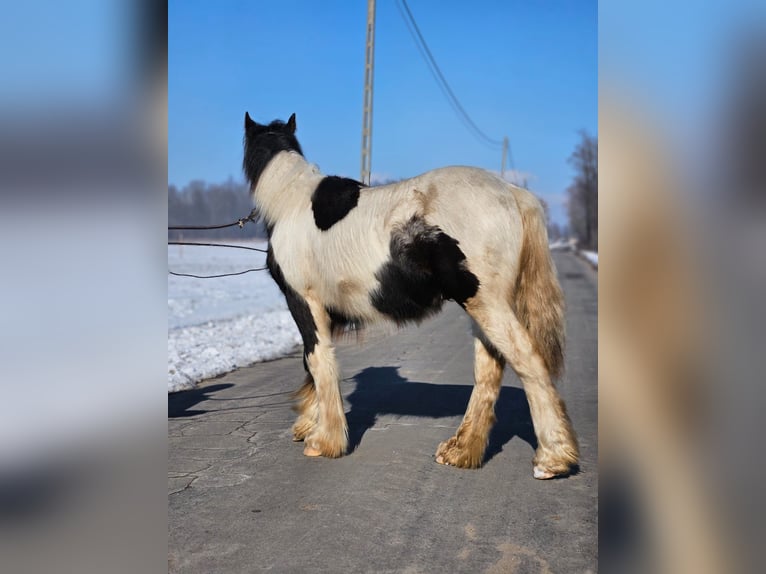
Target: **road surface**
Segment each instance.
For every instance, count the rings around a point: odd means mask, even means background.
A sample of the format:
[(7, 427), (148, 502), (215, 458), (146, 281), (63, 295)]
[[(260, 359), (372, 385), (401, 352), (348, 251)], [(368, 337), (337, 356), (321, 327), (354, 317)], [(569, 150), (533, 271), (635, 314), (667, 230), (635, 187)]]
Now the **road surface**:
[(581, 463), (578, 475), (544, 482), (532, 478), (534, 434), (525, 397), (516, 376), (507, 368), (497, 409), (498, 422), (491, 438), (488, 462), (479, 470), (462, 470), (434, 463), (436, 445), (453, 435), (462, 417), (472, 388), (472, 343), (469, 320), (458, 306), (449, 303), (442, 314), (422, 325), (387, 334), (376, 331), (367, 333), (362, 346), (353, 341), (339, 343), (338, 350), (352, 449), (351, 455), (335, 460), (303, 457), (303, 444), (291, 442), (291, 394), (303, 380), (301, 354), (239, 370), (202, 384), (199, 389), (169, 396), (169, 571), (183, 573), (295, 572), (518, 573), (596, 572), (597, 568), (597, 278), (588, 264), (571, 254), (558, 252), (553, 254), (567, 302), (567, 334), (566, 373), (558, 385), (580, 440)]

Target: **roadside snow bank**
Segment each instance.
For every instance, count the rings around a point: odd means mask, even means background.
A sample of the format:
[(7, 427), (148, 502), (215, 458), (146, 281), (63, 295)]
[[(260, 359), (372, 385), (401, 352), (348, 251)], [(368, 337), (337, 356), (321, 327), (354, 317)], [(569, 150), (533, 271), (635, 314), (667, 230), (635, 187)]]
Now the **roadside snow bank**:
[(567, 240), (563, 239), (559, 239), (549, 243), (549, 248), (551, 251), (562, 250), (571, 250), (572, 248), (571, 243)]
[(581, 250), (580, 253), (583, 257), (595, 267), (598, 268), (598, 253), (596, 252)]
[[(168, 276), (168, 393), (194, 388), (199, 381), (260, 361), (270, 360), (289, 353), (302, 342), (279, 289), (266, 271), (259, 271), (238, 276), (208, 279)], [(245, 269), (263, 267), (265, 263), (265, 254), (235, 249), (182, 246), (168, 246), (168, 269), (178, 272), (206, 275), (237, 272)], [(226, 241), (232, 244), (266, 248), (265, 242), (242, 242)]]
[(285, 310), (268, 312), (258, 316), (251, 315), (224, 321), (212, 321), (203, 325), (180, 328), (170, 331), (168, 335), (168, 393), (194, 388), (198, 382), (256, 362), (277, 358), (294, 350), (301, 342), (299, 333), (289, 312)]

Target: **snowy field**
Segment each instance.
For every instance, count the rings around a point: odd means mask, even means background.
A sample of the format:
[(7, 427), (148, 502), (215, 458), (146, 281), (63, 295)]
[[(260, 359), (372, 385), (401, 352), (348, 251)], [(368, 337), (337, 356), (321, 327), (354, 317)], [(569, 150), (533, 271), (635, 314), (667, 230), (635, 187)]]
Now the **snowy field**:
[[(276, 358), (291, 352), (301, 343), (300, 336), (287, 308), (284, 298), (267, 271), (257, 271), (238, 276), (208, 279), (168, 276), (168, 393), (193, 388), (199, 381), (257, 362)], [(208, 275), (240, 271), (265, 266), (265, 254), (246, 250), (208, 247), (168, 246), (168, 269), (175, 272)], [(265, 242), (219, 242), (265, 248)]]

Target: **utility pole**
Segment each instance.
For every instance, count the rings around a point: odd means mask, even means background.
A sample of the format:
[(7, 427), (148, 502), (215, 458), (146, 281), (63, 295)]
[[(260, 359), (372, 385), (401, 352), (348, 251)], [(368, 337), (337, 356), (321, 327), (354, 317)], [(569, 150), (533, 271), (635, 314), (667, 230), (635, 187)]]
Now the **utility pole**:
[(365, 78), (363, 101), (363, 115), (361, 157), (361, 174), (360, 179), (363, 184), (369, 185), (370, 181), (371, 167), (372, 127), (373, 99), (374, 53), (375, 11), (375, 0), (368, 0), (368, 7), (366, 41)]
[(505, 179), (506, 160), (508, 149), (509, 141), (507, 135), (503, 140), (502, 154), (501, 167), (501, 178)]

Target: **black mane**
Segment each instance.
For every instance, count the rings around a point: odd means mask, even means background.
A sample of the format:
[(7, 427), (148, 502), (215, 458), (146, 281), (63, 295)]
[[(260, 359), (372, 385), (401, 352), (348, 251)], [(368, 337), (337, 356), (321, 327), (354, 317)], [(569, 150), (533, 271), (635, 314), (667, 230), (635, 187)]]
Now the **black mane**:
[(252, 188), (256, 186), (261, 175), (272, 158), (282, 151), (294, 151), (303, 155), (300, 145), (294, 134), (294, 123), (292, 130), (289, 124), (279, 120), (274, 121), (267, 125), (262, 125), (255, 122), (246, 113), (245, 122), (243, 169), (246, 177)]

